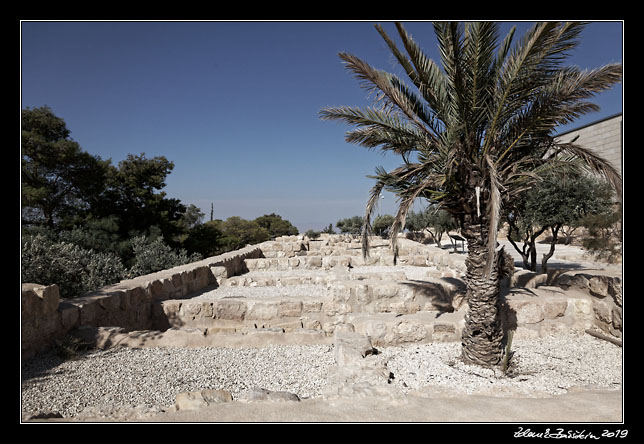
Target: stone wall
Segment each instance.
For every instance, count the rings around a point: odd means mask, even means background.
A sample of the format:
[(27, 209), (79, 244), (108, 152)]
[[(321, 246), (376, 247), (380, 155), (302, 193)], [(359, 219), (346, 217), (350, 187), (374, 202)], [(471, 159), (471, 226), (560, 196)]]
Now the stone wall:
[[(120, 282), (75, 299), (61, 300), (56, 285), (22, 284), (22, 352), (24, 358), (45, 349), (74, 328), (111, 327), (128, 331), (193, 329), (206, 338), (219, 334), (254, 335), (305, 334), (312, 339), (327, 337), (339, 326), (351, 324), (357, 333), (368, 335), (376, 345), (393, 345), (414, 342), (459, 341), (468, 304), (463, 299), (463, 276), (465, 256), (403, 239), (400, 244), (401, 264), (425, 266), (427, 279), (409, 281), (401, 270), (371, 272), (361, 269), (346, 270), (347, 265), (363, 265), (359, 241), (340, 236), (310, 242), (298, 236), (288, 236), (190, 264)], [(621, 278), (582, 271), (550, 269), (547, 275), (519, 270), (505, 283), (503, 316), (506, 325), (520, 336), (542, 336), (563, 331), (596, 328), (617, 337), (622, 337), (622, 297)], [(215, 300), (192, 299), (219, 286), (252, 287), (272, 286), (281, 287), (303, 285), (314, 284), (329, 290), (324, 298), (303, 294), (297, 297), (276, 296), (271, 298), (231, 297)], [(391, 253), (386, 242), (375, 242), (371, 257), (375, 265), (387, 264)], [(280, 270), (299, 270), (303, 272), (288, 272), (280, 274)], [(251, 272), (274, 271), (275, 275)]]
[(57, 285), (44, 286), (31, 283), (22, 283), (21, 332), (22, 356), (26, 358), (50, 346), (72, 329), (80, 327), (99, 327), (103, 326), (120, 327), (128, 330), (147, 329), (154, 325), (160, 302), (166, 300), (187, 298), (203, 290), (216, 287), (220, 280), (245, 272), (245, 259), (261, 257), (263, 253), (259, 246), (250, 246), (239, 250), (170, 269), (122, 281), (117, 284), (107, 286), (78, 298), (61, 300)]
[(621, 173), (622, 169), (622, 114), (620, 114), (582, 127), (557, 136), (557, 141), (567, 143), (578, 137), (575, 143), (588, 149), (607, 160)]

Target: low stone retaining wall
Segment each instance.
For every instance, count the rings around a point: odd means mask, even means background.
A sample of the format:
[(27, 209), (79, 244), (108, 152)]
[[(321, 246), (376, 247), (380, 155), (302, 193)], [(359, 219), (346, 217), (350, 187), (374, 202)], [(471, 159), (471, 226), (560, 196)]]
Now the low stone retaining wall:
[(57, 285), (45, 286), (28, 283), (22, 284), (21, 335), (22, 357), (26, 358), (51, 346), (55, 340), (62, 337), (72, 329), (84, 326), (94, 327), (111, 326), (132, 330), (151, 328), (155, 320), (155, 305), (164, 300), (190, 297), (202, 290), (216, 287), (221, 280), (246, 271), (244, 259), (261, 257), (263, 251), (257, 246), (250, 246), (239, 250), (193, 263), (119, 282), (78, 298), (61, 300)]
[[(363, 259), (361, 241), (350, 236), (336, 235), (325, 237), (319, 240), (309, 240), (300, 236), (285, 236), (260, 244), (265, 259), (254, 264), (249, 264), (249, 269), (267, 269), (269, 266), (274, 269), (292, 269), (296, 267), (315, 268), (331, 268), (337, 264), (357, 266), (368, 265), (381, 265), (390, 266), (394, 265), (393, 254), (389, 246), (389, 241), (374, 237), (370, 244), (369, 258)], [(434, 266), (440, 269), (448, 268), (465, 273), (465, 254), (455, 254), (432, 245), (420, 244), (401, 237), (399, 241), (399, 256), (396, 262), (401, 265)]]
[(510, 287), (521, 288), (548, 288), (555, 287), (565, 290), (577, 291), (588, 296), (586, 302), (577, 304), (586, 304), (584, 310), (592, 313), (592, 326), (617, 337), (622, 337), (623, 298), (621, 277), (608, 275), (597, 272), (552, 269), (546, 274), (540, 274), (523, 270), (516, 271), (510, 282)]

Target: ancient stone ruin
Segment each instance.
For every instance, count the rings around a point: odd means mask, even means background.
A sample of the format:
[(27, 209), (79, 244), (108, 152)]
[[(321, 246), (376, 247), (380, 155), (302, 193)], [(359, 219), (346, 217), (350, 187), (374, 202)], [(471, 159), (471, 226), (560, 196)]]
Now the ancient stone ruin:
[[(400, 238), (400, 256), (395, 267), (388, 241), (374, 237), (369, 257), (363, 259), (360, 239), (339, 235), (327, 235), (315, 240), (300, 236), (286, 236), (194, 263), (120, 282), (76, 299), (61, 299), (56, 285), (22, 284), (22, 316), (21, 335), (23, 360), (47, 349), (70, 334), (101, 348), (120, 346), (140, 347), (160, 345), (182, 347), (209, 346), (260, 346), (268, 344), (334, 344), (338, 369), (338, 393), (353, 393), (357, 390), (387, 390), (387, 384), (372, 384), (373, 378), (386, 381), (389, 374), (385, 368), (363, 365), (374, 347), (443, 341), (459, 341), (467, 308), (464, 292), (465, 253)], [(602, 270), (552, 268), (546, 275), (518, 270), (502, 286), (504, 323), (516, 338), (545, 336), (570, 331), (591, 331), (619, 341), (622, 331), (622, 300), (621, 277)], [(180, 394), (176, 403), (191, 408), (228, 395), (209, 391)], [(288, 394), (260, 391), (249, 396), (263, 398), (292, 396)]]

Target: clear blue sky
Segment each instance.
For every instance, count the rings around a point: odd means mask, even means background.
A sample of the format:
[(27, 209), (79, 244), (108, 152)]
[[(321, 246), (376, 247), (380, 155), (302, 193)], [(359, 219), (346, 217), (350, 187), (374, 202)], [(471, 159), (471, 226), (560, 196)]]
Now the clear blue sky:
[[(340, 123), (319, 120), (318, 112), (322, 107), (342, 105), (363, 106), (371, 103), (355, 78), (343, 67), (337, 53), (351, 52), (377, 68), (395, 72), (399, 70), (372, 22), (239, 22), (25, 22), (21, 24), (21, 86), (22, 108), (49, 105), (55, 114), (65, 120), (73, 138), (86, 151), (117, 164), (129, 154), (145, 153), (147, 157), (163, 156), (175, 163), (164, 190), (168, 196), (200, 207), (208, 221), (212, 201), (216, 219), (239, 216), (250, 220), (273, 211), (296, 225), (301, 232), (311, 228), (319, 229), (344, 217), (362, 215), (373, 180), (366, 178), (379, 164), (388, 170), (399, 165), (399, 159), (344, 142), (344, 133), (350, 128)], [(581, 44), (569, 59), (569, 63), (588, 69), (623, 60), (623, 22), (593, 22), (583, 31)], [(568, 130), (622, 111), (622, 85), (595, 98), (602, 110), (579, 120)], [(405, 26), (433, 60), (440, 60), (432, 27), (429, 22), (405, 22)], [(395, 197), (386, 193), (379, 211), (394, 215)], [(392, 22), (381, 22), (392, 37), (398, 35)], [(519, 22), (516, 40), (532, 23)], [(503, 37), (513, 23), (503, 22), (501, 32)]]

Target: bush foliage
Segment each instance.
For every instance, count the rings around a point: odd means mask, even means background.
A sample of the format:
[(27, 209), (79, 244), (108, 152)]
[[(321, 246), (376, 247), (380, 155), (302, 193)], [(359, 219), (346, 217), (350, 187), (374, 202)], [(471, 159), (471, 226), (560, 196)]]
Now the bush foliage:
[(120, 280), (169, 268), (257, 243), (276, 236), (297, 234), (297, 229), (288, 221), (274, 213), (249, 221), (237, 217), (201, 223), (204, 214), (194, 205), (184, 205), (177, 199), (168, 198), (163, 190), (174, 164), (162, 156), (147, 158), (144, 153), (137, 155), (130, 154), (116, 165), (83, 151), (79, 144), (72, 139), (64, 121), (47, 106), (22, 110), (21, 119), (21, 280), (45, 285), (58, 284), (63, 297), (74, 297)]

